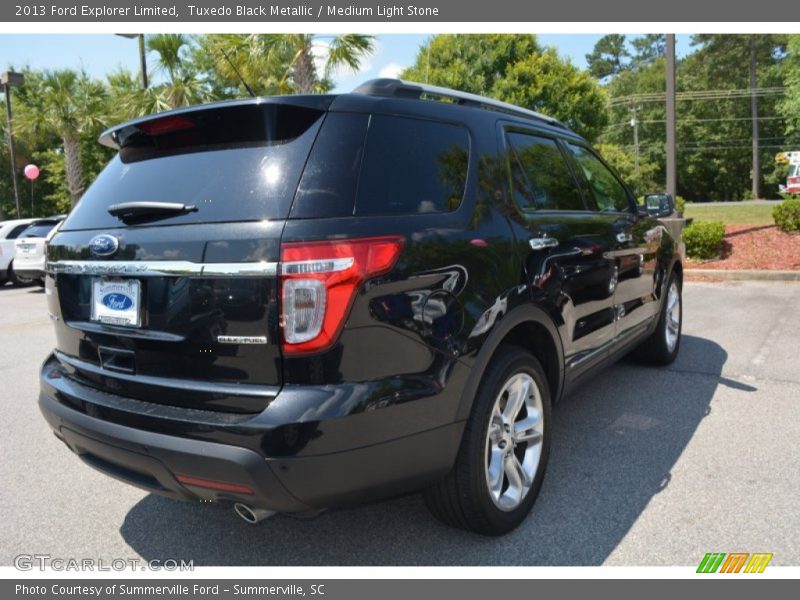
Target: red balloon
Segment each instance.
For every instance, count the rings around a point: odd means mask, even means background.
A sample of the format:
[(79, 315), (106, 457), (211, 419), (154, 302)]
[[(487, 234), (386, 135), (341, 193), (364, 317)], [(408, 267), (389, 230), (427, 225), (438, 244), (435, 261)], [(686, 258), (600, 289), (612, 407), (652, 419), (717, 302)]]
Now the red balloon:
[(26, 178), (30, 180), (34, 180), (38, 178), (40, 174), (40, 169), (36, 165), (32, 164), (28, 164), (28, 165), (24, 167), (24, 174)]

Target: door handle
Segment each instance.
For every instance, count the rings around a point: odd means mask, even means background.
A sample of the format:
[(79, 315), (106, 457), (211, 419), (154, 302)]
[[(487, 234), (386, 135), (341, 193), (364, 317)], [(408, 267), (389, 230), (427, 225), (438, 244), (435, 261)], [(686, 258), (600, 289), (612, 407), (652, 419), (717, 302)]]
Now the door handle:
[(627, 243), (632, 241), (633, 239), (633, 235), (629, 233), (625, 232), (620, 232), (616, 234), (616, 238), (617, 242), (622, 243)]
[(547, 248), (551, 248), (559, 246), (559, 242), (556, 238), (545, 236), (529, 238), (529, 244), (532, 250), (541, 250)]

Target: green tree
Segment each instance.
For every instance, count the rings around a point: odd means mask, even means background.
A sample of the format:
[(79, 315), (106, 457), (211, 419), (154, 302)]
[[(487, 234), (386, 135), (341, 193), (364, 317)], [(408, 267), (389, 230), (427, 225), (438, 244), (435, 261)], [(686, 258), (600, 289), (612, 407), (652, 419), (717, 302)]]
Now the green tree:
[[(751, 187), (751, 154), (752, 126), (749, 89), (749, 35), (697, 35), (692, 38), (693, 51), (677, 62), (678, 103), (677, 166), (678, 193), (690, 200), (735, 200), (745, 198)], [(601, 137), (602, 142), (616, 145), (633, 154), (633, 131), (629, 123), (636, 112), (641, 159), (657, 165), (656, 182), (665, 182), (665, 60), (657, 56), (651, 62), (635, 61), (633, 66), (610, 80), (607, 86), (609, 97), (609, 124)], [(767, 93), (759, 96), (762, 179), (762, 196), (777, 197), (777, 177), (773, 175), (775, 152), (792, 148), (794, 140), (784, 132), (782, 119), (776, 119), (780, 95)], [(786, 35), (757, 35), (756, 40), (757, 86), (761, 88), (781, 87), (783, 79)], [(717, 91), (711, 99), (705, 91)]]
[(46, 71), (41, 74), (29, 73), (22, 90), (17, 122), (21, 133), (33, 139), (42, 139), (49, 135), (56, 135), (60, 141), (65, 163), (65, 177), (71, 205), (75, 205), (85, 189), (85, 174), (81, 150), (81, 137), (87, 134), (95, 134), (106, 122), (106, 91), (102, 83), (91, 79), (84, 73), (71, 70)]
[(541, 53), (543, 49), (534, 35), (476, 34), (444, 34), (431, 37), (419, 48), (414, 65), (403, 71), (400, 77), (407, 80), (438, 85), (476, 94), (489, 95), (498, 81), (502, 79), (510, 66), (532, 55)]
[[(319, 93), (329, 91), (332, 86), (330, 78), (334, 71), (342, 67), (356, 72), (364, 59), (374, 52), (375, 41), (373, 36), (357, 34), (345, 34), (328, 37), (309, 34), (227, 34), (223, 35), (206, 35), (199, 39), (198, 61), (209, 65), (216, 78), (225, 88), (237, 90), (240, 95), (245, 91), (242, 79), (256, 94)], [(326, 53), (322, 73), (318, 72), (315, 54), (320, 50)]]
[(553, 48), (542, 48), (534, 35), (499, 35), (440, 35), (432, 37), (420, 48), (415, 63), (401, 74), (402, 79), (424, 82), (488, 96), (547, 114), (564, 122), (589, 139), (594, 139), (602, 130), (606, 122), (605, 94), (598, 84), (586, 73), (560, 57)]
[(610, 166), (616, 170), (626, 184), (630, 186), (636, 196), (659, 191), (664, 187), (659, 178), (660, 168), (646, 156), (640, 156), (639, 160), (638, 173), (636, 168), (634, 154), (629, 150), (614, 144), (601, 144), (596, 145), (597, 150)]
[(788, 35), (786, 59), (782, 70), (783, 84), (786, 88), (784, 100), (778, 106), (780, 113), (785, 118), (785, 132), (790, 135), (800, 132), (800, 35)]
[(600, 38), (596, 43), (591, 53), (586, 55), (586, 59), (591, 75), (598, 79), (601, 79), (618, 74), (627, 68), (627, 59), (631, 56), (626, 47), (626, 36), (621, 34), (609, 34)]
[(632, 39), (631, 42), (634, 52), (631, 58), (631, 67), (636, 67), (640, 65), (649, 63), (656, 59), (665, 57), (666, 51), (666, 34), (648, 34)]
[(191, 60), (190, 53), (191, 39), (183, 34), (154, 34), (146, 37), (146, 44), (149, 51), (157, 55), (156, 73), (161, 74), (165, 82), (152, 86), (147, 93), (152, 95), (154, 108), (158, 111), (199, 103), (208, 100), (208, 92), (205, 82)]

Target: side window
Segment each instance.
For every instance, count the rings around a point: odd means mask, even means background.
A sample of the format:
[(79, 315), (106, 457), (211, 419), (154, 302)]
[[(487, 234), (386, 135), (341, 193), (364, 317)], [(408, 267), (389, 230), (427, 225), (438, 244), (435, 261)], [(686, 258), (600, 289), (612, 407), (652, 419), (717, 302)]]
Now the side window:
[(597, 210), (605, 212), (628, 212), (630, 208), (627, 191), (616, 177), (600, 160), (594, 153), (582, 146), (568, 144), (575, 157), (576, 161), (582, 172), (588, 187), (590, 197)]
[(394, 116), (373, 115), (368, 130), (356, 204), (356, 215), (384, 215), (446, 212), (455, 210), (461, 203), (466, 183), (469, 158), (469, 137), (465, 128), (455, 125)]
[(539, 210), (584, 210), (582, 199), (572, 174), (556, 141), (548, 138), (515, 132), (507, 133), (514, 198), (519, 208), (524, 212)]
[(341, 113), (331, 112), (326, 116), (305, 167), (292, 207), (291, 218), (323, 218), (352, 216), (369, 115), (360, 113)]

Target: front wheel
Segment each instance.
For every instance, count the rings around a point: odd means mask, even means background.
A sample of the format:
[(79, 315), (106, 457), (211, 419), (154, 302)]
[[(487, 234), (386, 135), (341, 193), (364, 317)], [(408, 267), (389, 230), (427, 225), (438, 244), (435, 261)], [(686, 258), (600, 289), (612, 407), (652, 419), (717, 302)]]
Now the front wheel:
[(434, 515), (447, 524), (487, 535), (501, 535), (517, 527), (531, 510), (541, 487), (549, 454), (550, 438), (550, 391), (544, 371), (534, 356), (516, 346), (503, 346), (498, 351), (487, 369), (475, 399), (470, 417), (467, 422), (454, 468), (443, 481), (425, 491), (424, 496), (427, 505)]

